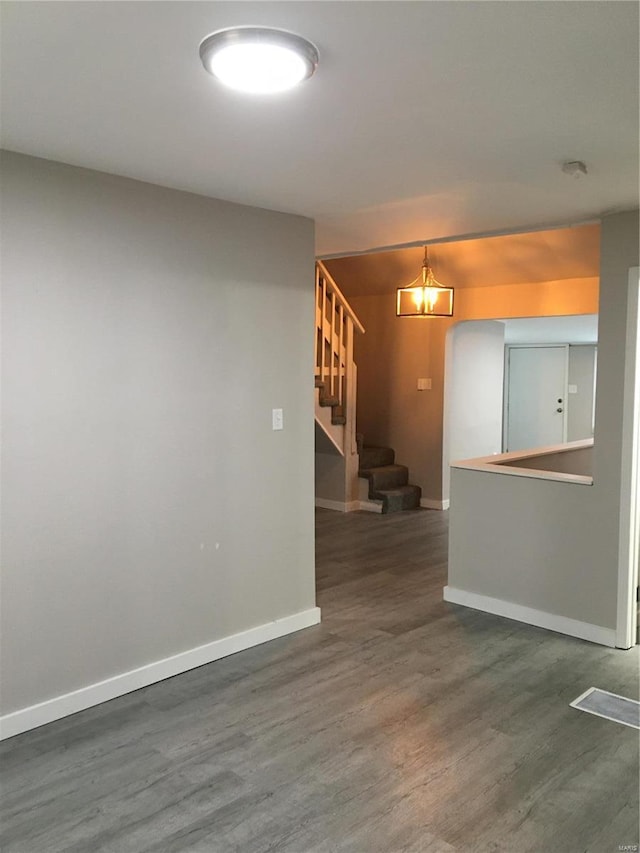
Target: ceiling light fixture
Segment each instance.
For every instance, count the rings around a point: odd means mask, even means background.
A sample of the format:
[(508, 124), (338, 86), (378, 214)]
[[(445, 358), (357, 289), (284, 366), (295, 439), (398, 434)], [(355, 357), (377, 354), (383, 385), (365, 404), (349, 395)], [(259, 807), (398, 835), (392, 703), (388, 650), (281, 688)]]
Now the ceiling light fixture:
[(300, 36), (278, 29), (248, 26), (225, 29), (215, 32), (204, 39), (199, 48), (200, 57), (206, 70), (226, 85), (240, 91), (257, 94), (277, 93), (293, 87), (313, 75), (318, 63), (318, 52), (313, 44)]
[[(449, 317), (453, 315), (453, 288), (447, 287), (436, 281), (428, 259), (428, 250), (425, 246), (421, 275), (416, 278), (409, 286), (397, 289), (397, 301), (396, 316), (401, 317), (424, 317), (428, 316)], [(416, 284), (421, 277), (421, 284)]]

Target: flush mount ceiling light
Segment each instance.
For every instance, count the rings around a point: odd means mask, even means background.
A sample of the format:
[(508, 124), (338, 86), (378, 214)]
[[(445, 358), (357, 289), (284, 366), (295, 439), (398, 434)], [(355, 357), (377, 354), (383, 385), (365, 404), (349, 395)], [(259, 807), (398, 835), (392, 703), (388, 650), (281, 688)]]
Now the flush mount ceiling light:
[[(428, 259), (428, 251), (426, 245), (421, 274), (409, 286), (397, 289), (397, 304), (396, 315), (400, 317), (424, 317), (428, 316), (449, 317), (453, 315), (453, 288), (447, 287), (436, 281)], [(416, 284), (421, 277), (421, 284)]]
[(312, 75), (318, 65), (318, 52), (313, 44), (300, 36), (282, 30), (262, 27), (236, 27), (215, 32), (203, 40), (199, 48), (200, 57), (206, 70), (226, 85), (240, 91), (258, 94), (266, 94), (280, 92), (295, 86)]

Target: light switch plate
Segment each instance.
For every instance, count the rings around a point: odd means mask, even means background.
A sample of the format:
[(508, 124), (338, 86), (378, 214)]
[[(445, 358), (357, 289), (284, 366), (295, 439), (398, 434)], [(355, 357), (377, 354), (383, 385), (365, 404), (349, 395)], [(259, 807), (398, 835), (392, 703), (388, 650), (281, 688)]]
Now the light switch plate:
[(272, 430), (283, 430), (283, 409), (272, 409)]

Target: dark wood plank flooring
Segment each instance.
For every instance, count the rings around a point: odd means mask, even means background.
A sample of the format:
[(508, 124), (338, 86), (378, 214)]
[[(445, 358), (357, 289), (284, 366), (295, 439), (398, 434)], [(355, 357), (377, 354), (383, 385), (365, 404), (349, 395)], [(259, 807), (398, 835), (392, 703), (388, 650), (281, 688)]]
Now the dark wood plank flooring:
[(638, 650), (615, 651), (444, 603), (441, 590), (446, 581), (447, 513), (420, 511), (385, 516), (317, 510), (317, 584), (323, 624), (227, 658), (2, 743), (2, 810), (0, 849), (5, 853), (351, 853), (451, 853), (458, 851), (605, 853), (638, 843), (638, 732), (570, 708), (568, 703), (591, 685), (638, 698)]

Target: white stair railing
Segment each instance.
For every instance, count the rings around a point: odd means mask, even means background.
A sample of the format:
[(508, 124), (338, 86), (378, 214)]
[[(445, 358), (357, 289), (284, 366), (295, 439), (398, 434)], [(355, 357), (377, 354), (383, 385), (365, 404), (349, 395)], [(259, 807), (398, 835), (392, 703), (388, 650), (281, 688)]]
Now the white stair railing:
[(354, 333), (364, 333), (364, 328), (322, 262), (317, 262), (316, 267), (316, 306), (315, 381), (325, 405), (331, 404), (337, 422), (345, 423), (345, 446), (353, 455), (357, 452), (355, 428), (356, 388), (356, 368), (353, 357)]

